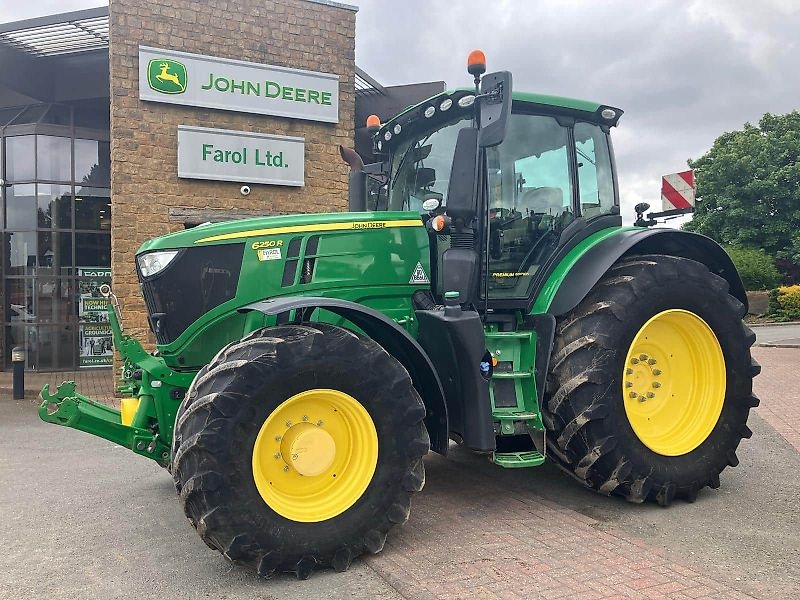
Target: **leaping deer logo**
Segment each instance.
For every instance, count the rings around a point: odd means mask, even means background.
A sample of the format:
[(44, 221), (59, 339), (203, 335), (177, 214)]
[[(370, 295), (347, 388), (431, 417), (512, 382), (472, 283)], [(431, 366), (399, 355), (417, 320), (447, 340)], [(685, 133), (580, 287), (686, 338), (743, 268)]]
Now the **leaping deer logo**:
[(187, 80), (187, 74), (185, 65), (177, 61), (164, 58), (158, 58), (150, 61), (148, 65), (148, 83), (151, 89), (166, 94), (181, 94), (186, 90)]
[(181, 84), (178, 75), (169, 73), (168, 71), (170, 66), (167, 62), (163, 62), (159, 64), (160, 69), (160, 73), (156, 75), (156, 79), (163, 82), (168, 81), (172, 82), (179, 87), (182, 92), (185, 88), (185, 86)]

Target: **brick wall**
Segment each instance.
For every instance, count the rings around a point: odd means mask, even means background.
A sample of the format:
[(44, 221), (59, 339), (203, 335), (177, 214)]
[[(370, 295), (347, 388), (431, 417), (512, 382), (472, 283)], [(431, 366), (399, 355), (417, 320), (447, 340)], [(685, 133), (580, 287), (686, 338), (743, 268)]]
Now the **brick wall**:
[[(328, 212), (346, 209), (348, 169), (338, 156), (338, 144), (353, 146), (355, 12), (345, 8), (303, 0), (110, 0), (111, 139), (112, 177), (112, 272), (114, 288), (122, 303), (127, 332), (152, 342), (134, 268), (134, 252), (144, 240), (183, 228), (173, 215), (202, 210), (219, 210), (221, 215), (241, 210), (245, 217), (256, 211), (265, 214), (299, 212)], [(138, 48), (139, 44), (173, 50), (337, 74), (339, 78), (339, 123), (333, 124), (140, 101), (138, 86)], [(177, 126), (183, 124), (305, 137), (305, 188), (253, 185), (250, 196), (241, 196), (239, 183), (178, 179), (177, 174)]]

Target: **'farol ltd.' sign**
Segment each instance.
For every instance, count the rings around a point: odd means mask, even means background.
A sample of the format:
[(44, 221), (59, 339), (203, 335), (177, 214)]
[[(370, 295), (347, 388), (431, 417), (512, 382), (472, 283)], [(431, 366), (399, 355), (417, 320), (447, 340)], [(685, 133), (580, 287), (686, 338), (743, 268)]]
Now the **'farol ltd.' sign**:
[(254, 63), (140, 46), (139, 51), (139, 96), (142, 100), (310, 120), (334, 123), (338, 122), (338, 75)]
[(181, 125), (178, 129), (178, 177), (185, 178), (296, 186), (304, 186), (304, 138)]

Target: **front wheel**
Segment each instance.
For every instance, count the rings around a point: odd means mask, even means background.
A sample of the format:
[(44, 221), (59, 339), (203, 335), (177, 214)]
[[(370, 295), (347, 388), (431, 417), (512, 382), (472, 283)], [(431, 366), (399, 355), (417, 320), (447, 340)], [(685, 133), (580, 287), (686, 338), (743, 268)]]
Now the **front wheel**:
[(702, 487), (719, 487), (719, 474), (726, 466), (737, 466), (736, 447), (752, 434), (746, 424), (750, 408), (759, 403), (752, 393), (752, 379), (760, 370), (749, 354), (755, 337), (743, 323), (744, 305), (728, 293), (728, 283), (696, 261), (659, 254), (626, 258), (613, 266), (576, 309), (559, 320), (551, 364), (550, 390), (544, 413), (550, 453), (563, 468), (593, 490), (606, 494), (617, 493), (636, 503), (652, 499), (665, 506), (677, 497), (693, 501)]
[(352, 559), (365, 551), (380, 552), (389, 528), (408, 519), (411, 495), (424, 485), (423, 457), (430, 445), (423, 421), (426, 411), (405, 369), (378, 344), (339, 327), (316, 324), (264, 328), (222, 350), (195, 378), (176, 421), (173, 474), (186, 514), (207, 545), (223, 553), (229, 560), (255, 569), (260, 576), (269, 576), (275, 571), (292, 572), (305, 579), (318, 566), (346, 570)]

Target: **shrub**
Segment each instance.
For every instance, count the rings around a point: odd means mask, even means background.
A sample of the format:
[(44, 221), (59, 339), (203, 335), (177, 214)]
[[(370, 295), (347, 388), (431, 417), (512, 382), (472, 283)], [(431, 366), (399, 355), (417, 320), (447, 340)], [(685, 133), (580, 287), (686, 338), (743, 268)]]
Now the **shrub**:
[(779, 284), (781, 277), (774, 263), (774, 259), (766, 254), (763, 250), (750, 248), (730, 246), (725, 249), (733, 261), (738, 271), (746, 290), (765, 290), (773, 288)]
[(800, 265), (789, 260), (780, 258), (775, 258), (775, 264), (777, 268), (782, 275), (782, 284), (788, 286), (796, 284), (800, 284)]
[(781, 320), (800, 320), (800, 285), (795, 285), (778, 288), (770, 291), (769, 302), (769, 313), (777, 318)]

